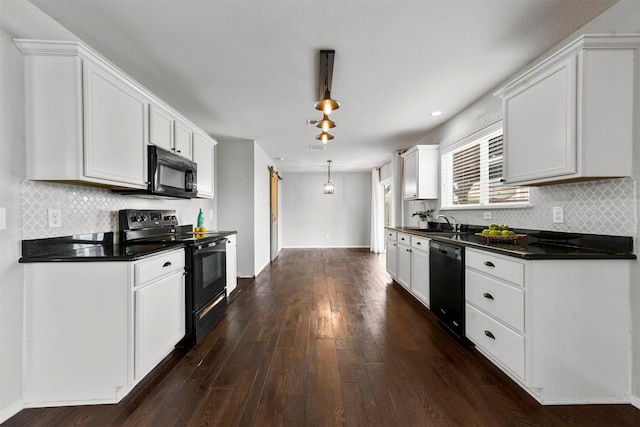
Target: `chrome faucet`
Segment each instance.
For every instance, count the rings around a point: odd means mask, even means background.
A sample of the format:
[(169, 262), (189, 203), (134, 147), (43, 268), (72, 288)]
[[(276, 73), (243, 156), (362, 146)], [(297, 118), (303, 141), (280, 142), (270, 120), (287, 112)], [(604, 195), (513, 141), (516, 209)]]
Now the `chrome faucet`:
[[(450, 220), (447, 216), (443, 215), (438, 215), (437, 214), (436, 219), (442, 218), (445, 219), (445, 220), (451, 229), (455, 232), (459, 231), (458, 226), (456, 219), (452, 216), (451, 217), (451, 222)], [(453, 221), (453, 225), (452, 223)]]

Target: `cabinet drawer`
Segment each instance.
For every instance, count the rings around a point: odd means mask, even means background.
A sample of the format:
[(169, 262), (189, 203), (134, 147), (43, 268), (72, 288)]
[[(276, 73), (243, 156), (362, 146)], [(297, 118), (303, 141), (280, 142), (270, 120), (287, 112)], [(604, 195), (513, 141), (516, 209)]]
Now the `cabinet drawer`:
[(397, 239), (397, 232), (395, 231), (390, 230), (386, 229), (385, 232), (386, 239), (395, 240)]
[(466, 336), (477, 345), (493, 356), (519, 377), (524, 379), (524, 337), (516, 332), (501, 324), (497, 321), (470, 305), (466, 304)]
[(402, 243), (408, 246), (410, 245), (411, 236), (409, 234), (401, 233), (397, 233), (397, 241), (400, 243)]
[(496, 256), (487, 252), (476, 251), (469, 249), (466, 253), (466, 266), (507, 281), (522, 286), (524, 281), (524, 264), (519, 262), (506, 259), (502, 257)]
[(429, 245), (430, 239), (422, 237), (412, 235), (411, 238), (411, 247), (420, 250), (427, 252), (429, 251)]
[(179, 270), (184, 269), (184, 250), (180, 249), (172, 252), (162, 254), (146, 260), (136, 263), (134, 268), (135, 282), (135, 286), (139, 286), (158, 278)]
[(466, 289), (466, 300), (491, 315), (506, 323), (518, 331), (523, 332), (524, 324), (524, 293), (523, 289), (514, 287), (498, 281), (488, 276), (479, 273), (467, 268), (465, 281)]

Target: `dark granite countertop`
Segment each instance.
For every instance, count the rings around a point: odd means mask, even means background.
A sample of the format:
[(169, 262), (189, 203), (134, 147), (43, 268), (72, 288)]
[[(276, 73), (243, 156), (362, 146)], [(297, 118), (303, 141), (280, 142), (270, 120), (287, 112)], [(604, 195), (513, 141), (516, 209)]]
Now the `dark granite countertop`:
[(485, 237), (474, 234), (481, 232), (483, 227), (477, 226), (463, 226), (462, 231), (456, 233), (439, 230), (423, 230), (412, 227), (387, 227), (388, 229), (429, 238), (435, 240), (452, 244), (485, 250), (506, 255), (525, 259), (538, 260), (567, 259), (637, 259), (633, 251), (633, 238), (624, 236), (611, 236), (580, 233), (569, 233), (520, 229), (513, 230), (519, 234), (526, 234), (526, 237), (521, 238), (514, 242), (490, 242)]
[[(182, 248), (186, 246), (188, 242), (180, 241), (172, 241), (143, 244), (119, 244), (115, 242), (113, 231), (112, 232), (94, 233), (51, 238), (27, 240), (22, 240), (22, 256), (19, 260), (20, 263), (49, 262), (90, 262), (113, 261), (134, 261), (166, 251)], [(214, 234), (222, 236), (235, 234), (235, 231), (221, 231)]]

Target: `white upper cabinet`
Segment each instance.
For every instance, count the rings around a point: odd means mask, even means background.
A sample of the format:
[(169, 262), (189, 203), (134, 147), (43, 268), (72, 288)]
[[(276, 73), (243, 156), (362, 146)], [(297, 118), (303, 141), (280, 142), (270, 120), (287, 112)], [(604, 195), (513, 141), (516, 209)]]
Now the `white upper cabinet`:
[(26, 57), (25, 62), (27, 179), (40, 180), (82, 182), (114, 188), (146, 188), (146, 96), (121, 74), (77, 43), (47, 42), (16, 40), (17, 46)]
[(196, 162), (198, 166), (199, 197), (213, 198), (214, 156), (215, 140), (208, 137), (187, 119), (138, 83), (82, 43), (15, 39), (15, 44), (25, 57), (25, 67), (27, 179), (86, 184), (116, 189), (147, 188), (147, 144), (152, 144)]
[(172, 113), (166, 109), (152, 103), (149, 108), (149, 143), (164, 149), (175, 153), (190, 160), (193, 160), (192, 153), (192, 141), (193, 129), (185, 123), (179, 119)]
[(626, 36), (583, 36), (518, 77), (494, 94), (503, 98), (504, 127), (505, 179), (507, 183), (529, 185), (628, 176), (632, 175), (632, 154), (634, 117), (639, 113), (634, 108), (633, 90), (634, 62), (639, 60), (640, 35)]
[(404, 200), (429, 199), (436, 199), (439, 197), (438, 186), (438, 173), (439, 147), (436, 145), (418, 145), (411, 148), (402, 155), (404, 162), (404, 192), (403, 190)]
[(217, 143), (216, 141), (196, 131), (193, 135), (193, 160), (197, 165), (197, 194), (198, 198), (213, 198), (214, 194), (214, 148)]

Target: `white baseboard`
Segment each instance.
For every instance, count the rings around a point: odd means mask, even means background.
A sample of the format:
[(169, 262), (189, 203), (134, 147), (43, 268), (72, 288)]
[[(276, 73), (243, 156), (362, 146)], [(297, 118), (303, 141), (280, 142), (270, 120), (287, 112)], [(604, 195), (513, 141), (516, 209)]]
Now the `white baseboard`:
[(631, 395), (630, 398), (630, 404), (637, 408), (640, 409), (640, 397), (638, 396)]
[(24, 409), (24, 403), (21, 399), (5, 407), (0, 410), (0, 423), (3, 423), (23, 409)]

